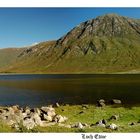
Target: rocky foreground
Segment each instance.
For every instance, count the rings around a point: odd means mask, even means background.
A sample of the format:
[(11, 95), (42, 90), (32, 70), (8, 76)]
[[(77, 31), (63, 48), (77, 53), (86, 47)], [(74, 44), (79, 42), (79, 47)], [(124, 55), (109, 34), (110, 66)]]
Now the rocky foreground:
[[(64, 124), (67, 120), (68, 118), (55, 113), (55, 109), (51, 106), (47, 106), (39, 108), (34, 108), (32, 109), (28, 107), (24, 108), (19, 108), (19, 106), (17, 105), (14, 106), (1, 108), (0, 111), (0, 120), (10, 126), (18, 130), (19, 128), (20, 130), (20, 126), (24, 127), (29, 130), (29, 129), (33, 129), (36, 126), (47, 127), (52, 125), (59, 124), (59, 126), (70, 128), (77, 128), (82, 129), (85, 127), (90, 127), (88, 124), (79, 122), (75, 124), (70, 125), (66, 125)], [(106, 120), (102, 119), (104, 120), (101, 120), (95, 124), (91, 124), (91, 126), (98, 125), (96, 126), (106, 127)], [(117, 129), (117, 125), (113, 124), (112, 124), (108, 126), (108, 128), (113, 129)], [(116, 119), (119, 117), (117, 116), (112, 116), (111, 119)], [(88, 107), (86, 106), (82, 106), (86, 108)], [(84, 113), (82, 112), (78, 113), (80, 114)]]
[[(67, 105), (60, 105), (56, 102), (55, 106), (49, 105), (51, 106), (45, 106), (38, 108), (28, 108), (30, 107), (21, 108), (17, 105), (8, 107), (1, 107), (0, 110), (0, 122), (1, 122), (9, 126), (15, 130), (20, 132), (21, 128), (23, 128), (27, 130), (32, 130), (37, 127), (44, 128), (44, 129), (52, 127), (57, 127), (57, 129), (62, 128), (62, 132), (68, 128), (68, 132), (74, 132), (70, 130), (76, 129), (77, 131), (78, 129), (83, 131), (84, 130), (88, 129), (90, 131), (100, 130), (104, 132), (105, 131), (124, 131), (122, 130), (131, 131), (131, 130), (135, 131), (134, 127), (136, 127), (136, 131), (139, 131), (140, 125), (140, 108), (138, 107), (130, 109), (125, 108), (123, 107), (113, 108), (112, 105), (117, 104), (115, 105), (121, 104), (121, 100), (112, 100), (110, 106), (106, 106), (106, 102), (102, 99), (98, 101), (97, 102), (97, 106), (93, 105), (77, 105), (73, 106)], [(53, 132), (58, 131), (53, 129), (51, 131)]]
[(51, 106), (47, 106), (39, 108), (34, 108), (32, 109), (28, 107), (22, 108), (21, 108), (17, 105), (14, 106), (1, 108), (0, 111), (0, 120), (4, 123), (5, 123), (10, 126), (18, 130), (20, 127), (20, 126), (24, 127), (29, 130), (29, 129), (33, 129), (36, 126), (46, 127), (52, 125), (54, 125), (58, 123), (62, 123), (66, 121), (68, 118), (55, 113), (55, 109)]

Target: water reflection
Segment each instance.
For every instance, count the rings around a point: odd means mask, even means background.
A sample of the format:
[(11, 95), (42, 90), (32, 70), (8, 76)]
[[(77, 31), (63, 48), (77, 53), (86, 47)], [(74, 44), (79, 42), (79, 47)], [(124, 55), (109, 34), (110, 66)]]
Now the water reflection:
[(56, 102), (68, 103), (75, 104), (90, 103), (94, 103), (99, 99), (103, 98), (107, 100), (109, 100), (113, 98), (121, 99), (125, 104), (139, 104), (140, 100), (140, 93), (139, 95), (140, 87), (140, 75), (1, 75), (0, 78), (0, 105), (9, 105), (18, 104), (24, 106), (28, 105), (31, 106), (40, 106), (45, 105)]

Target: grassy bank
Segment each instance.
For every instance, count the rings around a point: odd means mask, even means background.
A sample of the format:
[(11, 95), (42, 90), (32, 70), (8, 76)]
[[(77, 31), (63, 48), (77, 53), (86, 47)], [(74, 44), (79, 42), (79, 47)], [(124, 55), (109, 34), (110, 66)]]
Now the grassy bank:
[[(36, 128), (37, 131), (44, 132), (140, 132), (140, 123), (136, 123), (140, 120), (140, 107), (134, 107), (130, 108), (118, 107), (107, 106), (103, 108), (95, 107), (94, 105), (90, 105), (89, 104), (88, 109), (83, 109), (82, 106), (78, 105), (74, 105), (76, 106), (62, 106), (58, 108), (56, 108), (56, 112), (59, 114), (61, 114), (68, 117), (69, 118), (67, 122), (65, 123), (69, 124), (73, 124), (79, 122), (90, 124), (94, 124), (98, 121), (104, 119), (108, 120), (112, 115), (119, 115), (119, 116), (118, 120), (111, 120), (106, 123), (109, 124), (114, 123), (119, 126), (119, 129), (117, 130), (112, 130), (101, 127), (97, 127), (97, 126), (89, 128), (81, 129), (83, 130), (72, 128), (66, 128), (55, 126), (53, 126), (49, 128), (40, 128), (42, 127)], [(129, 125), (133, 122), (137, 124), (134, 125)], [(83, 113), (80, 112), (84, 111), (83, 112)]]
[[(65, 124), (74, 124), (78, 122), (85, 123), (89, 125), (94, 124), (99, 121), (103, 119), (107, 120), (107, 123), (108, 125), (112, 123), (116, 124), (118, 127), (118, 129), (117, 130), (113, 130), (98, 126), (93, 126), (89, 128), (80, 129), (76, 128), (68, 128), (61, 126), (56, 125), (47, 127), (36, 127), (32, 130), (29, 131), (24, 128), (22, 128), (18, 131), (21, 132), (140, 132), (140, 123), (138, 123), (140, 120), (140, 107), (130, 107), (132, 108), (119, 107), (107, 106), (103, 108), (97, 107), (93, 105), (88, 105), (88, 108), (84, 108), (80, 105), (75, 105), (71, 106), (67, 105), (65, 106), (61, 106), (57, 108), (55, 108), (57, 113), (62, 115), (68, 117), (68, 119)], [(16, 130), (10, 128), (3, 124), (0, 124), (0, 132), (16, 132)], [(116, 120), (109, 120), (109, 118), (113, 115), (117, 115), (120, 117)], [(134, 125), (130, 125), (133, 121)]]

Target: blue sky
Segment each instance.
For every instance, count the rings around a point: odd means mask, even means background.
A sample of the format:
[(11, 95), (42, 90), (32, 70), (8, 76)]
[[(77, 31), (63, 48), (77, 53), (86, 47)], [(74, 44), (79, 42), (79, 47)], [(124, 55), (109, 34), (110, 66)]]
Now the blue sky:
[(130, 17), (135, 18), (140, 18), (140, 8), (0, 8), (0, 48), (15, 47), (21, 47), (30, 45), (35, 43), (38, 42), (57, 39), (65, 34), (75, 26), (80, 23), (89, 19), (91, 19), (104, 14), (111, 13), (116, 13), (121, 15)]

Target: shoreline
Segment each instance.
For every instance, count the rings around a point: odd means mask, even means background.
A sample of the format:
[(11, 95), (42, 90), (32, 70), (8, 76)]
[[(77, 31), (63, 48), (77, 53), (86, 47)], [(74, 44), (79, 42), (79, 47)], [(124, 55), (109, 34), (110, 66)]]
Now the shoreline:
[(94, 75), (94, 74), (97, 75), (114, 75), (112, 74), (116, 75), (120, 75), (118, 74), (122, 75), (125, 74), (123, 75), (129, 74), (127, 75), (132, 74), (140, 74), (140, 70), (136, 71), (138, 70), (131, 70), (129, 71), (125, 71), (111, 72), (81, 72), (83, 71), (79, 72), (26, 72), (28, 73), (24, 72), (26, 73), (22, 72), (24, 73), (12, 72), (0, 72), (0, 75), (34, 75), (32, 74), (38, 75), (42, 74), (43, 76), (43, 74), (48, 75), (46, 74), (51, 75), (66, 75), (64, 74), (71, 75), (91, 75), (89, 74)]
[[(84, 105), (59, 105), (58, 103), (54, 105), (56, 106), (46, 106), (39, 108), (28, 108), (30, 107), (21, 108), (18, 106), (14, 106), (4, 107), (5, 113), (9, 113), (9, 120), (6, 120), (6, 123), (9, 123), (9, 125), (2, 124), (0, 123), (0, 132), (4, 132), (7, 128), (9, 128), (8, 132), (62, 132), (116, 132), (140, 132), (140, 106), (136, 107), (126, 108), (122, 106), (115, 107), (115, 110), (112, 105), (108, 105), (101, 107), (94, 105), (82, 104)], [(16, 118), (21, 121), (14, 123), (13, 114), (15, 119)], [(1, 113), (0, 113), (0, 118), (5, 115)], [(0, 112), (2, 112), (2, 107), (0, 107)], [(42, 115), (40, 114), (43, 114), (43, 118), (41, 117)], [(1, 128), (4, 125), (6, 127)]]

